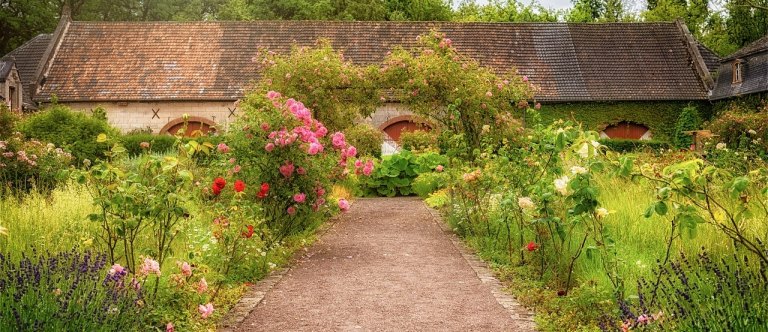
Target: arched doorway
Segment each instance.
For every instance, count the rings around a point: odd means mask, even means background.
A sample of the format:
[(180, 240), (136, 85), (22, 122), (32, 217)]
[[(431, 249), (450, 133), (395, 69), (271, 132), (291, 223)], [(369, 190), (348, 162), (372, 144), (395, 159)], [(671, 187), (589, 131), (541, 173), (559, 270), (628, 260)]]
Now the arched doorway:
[(648, 127), (643, 125), (624, 121), (607, 127), (601, 132), (601, 136), (613, 139), (624, 139), (645, 140), (651, 138), (651, 133)]
[[(187, 121), (187, 126), (183, 136), (188, 137), (207, 135), (216, 132), (216, 125), (212, 120), (200, 117), (189, 117)], [(177, 118), (169, 122), (160, 130), (160, 134), (169, 134), (174, 135), (184, 127), (185, 122), (183, 118)]]
[(430, 128), (427, 124), (417, 121), (411, 116), (406, 115), (404, 116), (399, 116), (391, 119), (387, 121), (380, 126), (380, 129), (395, 142), (399, 142), (402, 133), (409, 132), (413, 132), (419, 130), (429, 130)]

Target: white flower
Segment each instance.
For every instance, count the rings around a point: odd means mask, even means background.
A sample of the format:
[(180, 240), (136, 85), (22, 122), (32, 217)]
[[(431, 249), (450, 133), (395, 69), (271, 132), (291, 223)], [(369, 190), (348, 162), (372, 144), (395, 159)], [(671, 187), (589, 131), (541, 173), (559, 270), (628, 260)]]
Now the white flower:
[(554, 180), (554, 185), (556, 189), (560, 194), (564, 196), (568, 195), (568, 191), (567, 187), (570, 180), (569, 177), (564, 175), (560, 178)]
[(581, 158), (585, 159), (590, 157), (590, 146), (588, 145), (592, 145), (592, 151), (591, 156), (596, 156), (598, 151), (596, 150), (602, 145), (598, 142), (593, 140), (592, 141), (583, 143), (582, 145), (577, 152), (581, 157)]
[(518, 204), (520, 208), (525, 209), (531, 209), (535, 208), (535, 204), (534, 203), (530, 197), (522, 197), (518, 198)]
[(601, 219), (608, 215), (610, 212), (605, 208), (602, 207), (597, 209), (596, 210), (595, 212), (598, 219)]
[(572, 166), (570, 170), (573, 175), (584, 174), (585, 174), (588, 172), (586, 168), (579, 166)]
[(716, 145), (716, 149), (720, 150), (724, 150), (726, 147), (726, 143), (721, 142)]
[(562, 128), (558, 128), (556, 132), (556, 134), (559, 134), (564, 132), (566, 131)]
[(751, 129), (747, 131), (749, 132), (748, 133), (752, 135), (756, 135), (757, 133), (755, 130)]

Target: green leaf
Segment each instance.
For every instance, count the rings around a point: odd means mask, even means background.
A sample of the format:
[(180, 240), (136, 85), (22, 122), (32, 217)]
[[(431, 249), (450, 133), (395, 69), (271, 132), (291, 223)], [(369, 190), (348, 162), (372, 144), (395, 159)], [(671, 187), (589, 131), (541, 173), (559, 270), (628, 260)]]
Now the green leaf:
[(655, 205), (655, 212), (660, 215), (666, 215), (666, 214), (668, 211), (668, 207), (665, 201), (658, 201)]
[(644, 217), (646, 218), (650, 218), (654, 213), (655, 205), (654, 203), (653, 205), (649, 206), (644, 213)]

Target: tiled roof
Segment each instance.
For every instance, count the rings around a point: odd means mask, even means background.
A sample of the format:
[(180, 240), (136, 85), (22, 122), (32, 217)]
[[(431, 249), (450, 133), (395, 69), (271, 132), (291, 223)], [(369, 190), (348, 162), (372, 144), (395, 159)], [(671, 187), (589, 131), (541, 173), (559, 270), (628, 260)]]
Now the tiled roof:
[(334, 47), (343, 51), (347, 59), (360, 64), (373, 64), (381, 61), (389, 50), (397, 46), (411, 48), (417, 45), (416, 37), (434, 28), (446, 33), (458, 50), (499, 71), (517, 69), (542, 88), (536, 99), (545, 101), (694, 100), (707, 99), (707, 92), (696, 72), (682, 31), (674, 22), (650, 23), (577, 24), (561, 23), (491, 23), (259, 21), (255, 22), (193, 22), (183, 23), (161, 22), (132, 23), (72, 22), (66, 31), (37, 99), (44, 100), (54, 94), (62, 101), (151, 100), (233, 100), (241, 97), (248, 86), (258, 78), (257, 66), (253, 59), (261, 48), (286, 53), (292, 45), (314, 45), (317, 39), (323, 37), (330, 39)]
[(768, 52), (762, 52), (758, 53), (751, 53), (750, 55), (740, 56), (742, 72), (742, 81), (739, 83), (733, 83), (733, 65), (734, 59), (727, 61), (723, 61), (718, 72), (718, 77), (717, 82), (712, 92), (711, 99), (716, 100), (744, 95), (761, 92), (768, 91)]
[(0, 61), (0, 80), (5, 80), (10, 72), (13, 66), (13, 62), (9, 61)]
[(20, 77), (24, 86), (23, 91), (24, 104), (32, 105), (30, 99), (31, 94), (29, 82), (37, 81), (35, 75), (37, 67), (41, 60), (51, 39), (51, 34), (41, 34), (4, 56), (3, 59), (9, 59), (13, 57)]
[(708, 48), (700, 43), (697, 42), (697, 47), (701, 55), (702, 59), (708, 70), (708, 71), (712, 73), (717, 71), (719, 67), (720, 63), (720, 57), (716, 55), (713, 51)]
[(739, 58), (743, 57), (759, 52), (768, 50), (768, 34), (754, 42), (740, 49), (724, 58), (723, 61), (728, 61)]

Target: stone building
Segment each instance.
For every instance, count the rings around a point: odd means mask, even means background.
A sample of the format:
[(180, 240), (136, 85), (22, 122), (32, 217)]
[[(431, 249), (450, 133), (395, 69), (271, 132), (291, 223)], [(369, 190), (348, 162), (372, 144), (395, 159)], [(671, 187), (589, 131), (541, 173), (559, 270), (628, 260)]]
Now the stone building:
[(15, 63), (11, 61), (0, 61), (0, 102), (4, 103), (10, 109), (13, 111), (22, 111), (23, 94), (22, 92), (23, 88)]
[(722, 59), (718, 69), (717, 83), (712, 92), (711, 100), (718, 100), (754, 94), (765, 93), (768, 89), (768, 36), (766, 36)]
[[(30, 95), (36, 105), (43, 105), (55, 99), (76, 109), (89, 110), (103, 106), (111, 123), (125, 132), (149, 127), (155, 133), (163, 133), (178, 127), (183, 114), (189, 114), (198, 127), (227, 126), (238, 113), (235, 104), (260, 77), (255, 59), (261, 50), (287, 53), (293, 45), (313, 46), (318, 38), (326, 38), (352, 62), (360, 64), (377, 64), (395, 47), (411, 48), (417, 46), (417, 37), (434, 29), (444, 32), (459, 51), (500, 72), (516, 70), (540, 88), (536, 99), (546, 106), (567, 103), (682, 102), (707, 100), (712, 81), (707, 60), (715, 56), (694, 41), (683, 22), (582, 24), (564, 23), (375, 22), (266, 21), (244, 22), (77, 22), (64, 15), (43, 51), (28, 56), (37, 60), (33, 78), (22, 76), (25, 81), (32, 80)], [(412, 129), (410, 114), (400, 104), (390, 103), (383, 106), (368, 121), (390, 136), (398, 136), (400, 131)], [(620, 137), (627, 131), (618, 126), (643, 125), (625, 122), (621, 119), (605, 119), (604, 135)], [(646, 138), (651, 136), (646, 127), (640, 136)], [(18, 59), (23, 53), (18, 50), (13, 53)]]

